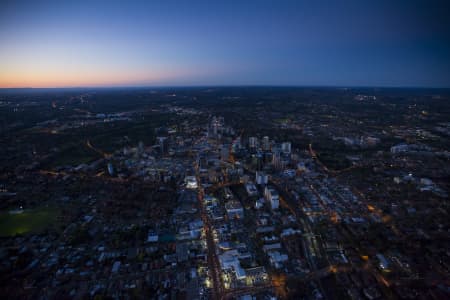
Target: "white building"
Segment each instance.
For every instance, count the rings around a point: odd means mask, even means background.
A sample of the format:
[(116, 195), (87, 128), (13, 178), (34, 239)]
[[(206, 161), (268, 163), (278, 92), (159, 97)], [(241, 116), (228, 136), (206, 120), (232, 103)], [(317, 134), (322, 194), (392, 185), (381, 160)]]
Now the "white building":
[(290, 154), (291, 152), (291, 142), (285, 142), (281, 144), (281, 151), (286, 154)]
[(261, 171), (257, 171), (255, 180), (257, 185), (266, 185), (268, 182), (268, 175)]
[(279, 207), (279, 197), (278, 193), (274, 188), (265, 186), (264, 196), (267, 202), (269, 202), (272, 209), (278, 209)]
[(197, 180), (195, 176), (186, 176), (185, 180), (186, 186), (187, 188), (192, 189), (196, 189), (198, 186)]
[(246, 274), (244, 269), (241, 267), (239, 259), (239, 253), (238, 251), (234, 249), (235, 250), (230, 250), (225, 252), (219, 256), (220, 263), (223, 270), (230, 270), (230, 269), (234, 271), (237, 279), (241, 280), (246, 278)]

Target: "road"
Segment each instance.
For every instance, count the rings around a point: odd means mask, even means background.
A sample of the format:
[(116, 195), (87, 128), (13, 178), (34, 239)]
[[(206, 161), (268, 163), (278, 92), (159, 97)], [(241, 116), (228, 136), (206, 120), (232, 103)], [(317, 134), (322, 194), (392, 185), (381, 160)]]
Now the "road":
[(204, 225), (205, 237), (206, 235), (207, 251), (208, 253), (207, 258), (210, 276), (212, 277), (213, 285), (213, 299), (221, 299), (224, 289), (221, 273), (221, 268), (219, 260), (217, 254), (216, 250), (216, 246), (213, 235), (213, 227), (210, 219), (206, 211), (203, 200), (204, 196), (204, 190), (201, 184), (199, 173), (199, 168), (197, 164), (194, 167), (196, 171), (196, 175), (198, 187), (198, 197), (199, 203), (201, 210), (201, 215)]
[(253, 294), (265, 291), (273, 288), (272, 284), (268, 283), (263, 285), (258, 286), (248, 287), (235, 289), (226, 293), (222, 295), (221, 299), (229, 299), (248, 294)]
[[(305, 232), (302, 239), (302, 243), (306, 257), (308, 261), (309, 266), (313, 273), (316, 273), (320, 271), (318, 265), (317, 267), (316, 258), (317, 256), (321, 257), (321, 253), (317, 242), (317, 238), (306, 215), (304, 215), (300, 208), (295, 205), (291, 203), (290, 195), (278, 184), (282, 183), (275, 179), (273, 179), (269, 182), (276, 187), (278, 191), (282, 193), (280, 200), (280, 205), (290, 210), (297, 220), (297, 222), (301, 224), (303, 229)], [(317, 280), (321, 294), (325, 297), (324, 289), (320, 280)]]
[(86, 146), (92, 150), (103, 156), (105, 158), (109, 158), (113, 155), (109, 153), (107, 153), (105, 152), (100, 149), (99, 149), (95, 147), (91, 144), (90, 140), (87, 140), (86, 142)]

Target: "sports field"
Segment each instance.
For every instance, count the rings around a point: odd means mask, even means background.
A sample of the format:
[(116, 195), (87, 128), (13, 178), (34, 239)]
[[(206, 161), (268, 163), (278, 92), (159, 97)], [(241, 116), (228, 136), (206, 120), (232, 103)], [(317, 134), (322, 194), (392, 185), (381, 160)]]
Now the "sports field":
[(50, 207), (41, 207), (33, 209), (28, 210), (26, 209), (21, 213), (16, 213), (12, 214), (9, 212), (4, 212), (0, 213), (0, 237), (19, 235), (17, 234), (23, 234), (31, 232), (38, 233), (53, 225), (57, 222), (57, 217), (59, 212), (56, 208)]

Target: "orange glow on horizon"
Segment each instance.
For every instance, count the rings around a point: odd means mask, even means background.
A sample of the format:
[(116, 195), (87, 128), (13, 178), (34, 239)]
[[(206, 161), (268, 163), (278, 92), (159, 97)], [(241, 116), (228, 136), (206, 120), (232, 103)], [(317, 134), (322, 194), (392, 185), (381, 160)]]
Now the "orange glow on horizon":
[(25, 71), (17, 70), (0, 70), (0, 88), (53, 88), (76, 87), (96, 87), (146, 85), (154, 85), (161, 84), (187, 76), (191, 75), (187, 70), (172, 70), (140, 71), (102, 70), (90, 72), (85, 70), (69, 70), (65, 72), (62, 70), (29, 70)]

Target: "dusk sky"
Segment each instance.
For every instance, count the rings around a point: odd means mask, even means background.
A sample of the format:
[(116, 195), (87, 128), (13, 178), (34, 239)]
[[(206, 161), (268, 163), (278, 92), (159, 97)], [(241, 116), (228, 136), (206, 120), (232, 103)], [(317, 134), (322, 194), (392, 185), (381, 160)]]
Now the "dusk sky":
[(300, 1), (176, 1), (4, 1), (0, 2), (0, 87), (34, 87), (212, 85), (290, 85), (450, 87), (450, 14), (448, 1)]

